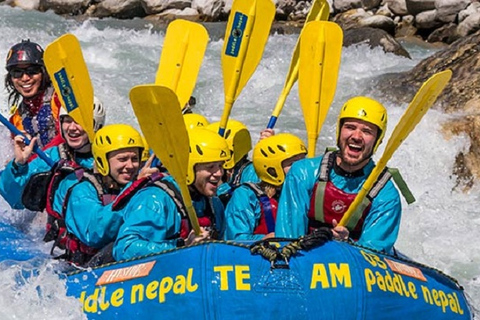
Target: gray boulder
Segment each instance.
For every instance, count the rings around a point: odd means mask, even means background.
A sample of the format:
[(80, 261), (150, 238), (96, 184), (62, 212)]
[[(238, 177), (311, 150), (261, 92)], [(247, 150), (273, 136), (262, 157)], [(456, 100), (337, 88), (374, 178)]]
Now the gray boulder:
[(406, 7), (409, 14), (416, 15), (422, 12), (435, 9), (435, 0), (406, 0)]
[(146, 13), (139, 0), (103, 0), (89, 8), (88, 13), (91, 16), (100, 18), (111, 17), (122, 19), (132, 19), (135, 17), (145, 17)]
[(90, 0), (39, 0), (38, 10), (43, 11), (51, 10), (60, 15), (76, 15), (83, 14), (87, 8), (89, 4)]
[(385, 2), (388, 7), (395, 15), (404, 16), (409, 14), (409, 13), (406, 6), (406, 1), (404, 0), (386, 0)]
[(385, 31), (380, 29), (366, 27), (364, 28), (357, 28), (351, 29), (344, 31), (344, 41), (343, 45), (346, 47), (356, 44), (366, 43), (372, 48), (377, 46), (382, 47), (385, 52), (390, 52), (405, 57), (410, 58), (408, 51), (403, 48), (395, 39), (395, 38)]

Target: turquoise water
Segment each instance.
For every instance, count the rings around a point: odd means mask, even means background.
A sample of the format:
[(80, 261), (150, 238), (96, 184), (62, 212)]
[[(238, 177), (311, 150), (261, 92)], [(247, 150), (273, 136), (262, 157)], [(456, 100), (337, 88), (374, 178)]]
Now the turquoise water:
[[(466, 137), (445, 138), (440, 130), (442, 124), (452, 116), (431, 110), (393, 156), (390, 165), (399, 168), (417, 199), (416, 203), (405, 208), (397, 248), (413, 259), (439, 269), (456, 278), (464, 287), (476, 306), (480, 308), (480, 254), (475, 235), (480, 234), (479, 188), (475, 187), (468, 194), (452, 191), (456, 181), (451, 175), (455, 154), (470, 147)], [(62, 18), (50, 13), (27, 12), (0, 5), (0, 69), (4, 70), (4, 58), (10, 46), (24, 38), (29, 38), (44, 46), (66, 32), (73, 33), (79, 38), (96, 94), (108, 109), (107, 123), (124, 122), (138, 127), (128, 99), (128, 91), (135, 85), (154, 82), (164, 35), (143, 21), (92, 20), (80, 23)], [(0, 319), (81, 319), (79, 302), (65, 296), (63, 284), (53, 272), (56, 261), (42, 261), (41, 273), (27, 280), (19, 281), (19, 265), (0, 263), (0, 284), (4, 289), (0, 294)], [(321, 133), (317, 146), (318, 155), (325, 147), (335, 145), (335, 118), (342, 103), (350, 97), (361, 94), (374, 95), (371, 80), (378, 75), (408, 70), (435, 51), (410, 45), (408, 49), (412, 56), (411, 60), (385, 53), (379, 49), (372, 50), (365, 46), (345, 48), (343, 52), (336, 95)], [(238, 98), (232, 110), (231, 117), (247, 123), (254, 139), (258, 139), (258, 133), (266, 124), (284, 83), (290, 60), (290, 56), (297, 39), (295, 35), (273, 35), (268, 41), (262, 61)], [(222, 114), (224, 97), (220, 56), (223, 40), (214, 40), (209, 43), (194, 94), (197, 99), (197, 111), (213, 121), (219, 120)], [(30, 237), (38, 241), (38, 250), (48, 253), (49, 247), (40, 242), (44, 226), (41, 217), (34, 217), (27, 212), (12, 210), (0, 199), (2, 220), (12, 223), (29, 233)], [(285, 131), (295, 133), (305, 139), (305, 129), (296, 86), (294, 86), (277, 123), (277, 132)], [(389, 126), (386, 139), (408, 105), (395, 105), (383, 98), (389, 112)], [(5, 163), (12, 155), (8, 131), (0, 126), (0, 162)], [(0, 91), (0, 110), (5, 116), (8, 111), (6, 92)], [(19, 264), (27, 270), (31, 262)], [(383, 144), (377, 154), (383, 153)], [(22, 248), (22, 242), (13, 244)]]

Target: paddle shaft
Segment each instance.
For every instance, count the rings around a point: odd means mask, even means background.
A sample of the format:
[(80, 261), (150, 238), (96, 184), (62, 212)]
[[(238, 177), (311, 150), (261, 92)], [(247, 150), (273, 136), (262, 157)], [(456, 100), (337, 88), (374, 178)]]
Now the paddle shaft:
[[(30, 145), (31, 141), (27, 138), (25, 134), (20, 131), (2, 115), (0, 113), (0, 122), (6, 126), (14, 135), (20, 135), (24, 137), (25, 144)], [(33, 151), (43, 160), (51, 167), (53, 167), (55, 163), (54, 163), (52, 159), (47, 156), (37, 145), (33, 145)]]
[[(329, 108), (329, 106), (325, 106), (322, 108), (320, 104), (321, 100), (323, 80), (324, 80), (322, 76), (323, 71), (321, 68), (318, 72), (314, 72), (312, 75), (312, 82), (320, 89), (315, 92), (317, 94), (311, 102), (311, 110), (313, 110), (314, 118), (319, 120), (314, 122), (314, 126), (312, 126), (307, 130), (308, 148), (308, 157), (314, 157), (316, 148), (316, 144), (318, 137), (320, 129), (323, 125), (323, 123)], [(319, 65), (322, 65), (325, 57), (326, 43), (324, 30), (321, 30), (318, 35), (318, 43), (314, 55), (314, 61), (320, 61)], [(320, 119), (320, 114), (321, 110), (324, 115)]]
[[(235, 64), (235, 71), (232, 75), (231, 84), (225, 93), (225, 102), (224, 109), (219, 125), (219, 133), (223, 138), (230, 113), (236, 98), (236, 93), (239, 87), (239, 82), (245, 61), (247, 50), (249, 46), (250, 37), (246, 37), (242, 40), (245, 41), (241, 47)], [(255, 5), (250, 6), (250, 10), (244, 32), (249, 35), (251, 34), (253, 27), (255, 19)]]
[(200, 228), (186, 181), (189, 155), (189, 140), (183, 117), (177, 96), (170, 88), (157, 85), (140, 85), (131, 89), (130, 94), (133, 109), (144, 136), (152, 150), (160, 159), (169, 172), (178, 184), (180, 189), (191, 225), (196, 234), (200, 235)]
[(219, 125), (219, 135), (224, 136), (225, 130), (234, 102), (260, 62), (269, 34), (275, 13), (275, 5), (269, 0), (235, 0), (232, 5), (225, 36), (225, 40), (222, 52), (222, 66), (224, 85), (225, 101), (224, 108)]
[[(299, 63), (300, 37), (299, 37), (296, 44), (293, 52), (288, 74), (283, 88), (268, 123), (267, 128), (273, 129), (285, 103), (287, 97), (298, 78), (299, 67)], [(329, 7), (328, 3), (324, 0), (314, 0), (305, 21), (304, 27), (308, 22), (313, 21), (323, 21), (328, 20), (329, 14)]]
[(340, 65), (343, 40), (343, 31), (336, 23), (325, 21), (312, 21), (306, 25), (300, 36), (299, 67), (298, 79), (299, 81), (299, 93), (301, 105), (304, 117), (308, 141), (308, 157), (314, 157), (317, 139), (326, 117), (331, 104), (335, 95), (336, 87)]

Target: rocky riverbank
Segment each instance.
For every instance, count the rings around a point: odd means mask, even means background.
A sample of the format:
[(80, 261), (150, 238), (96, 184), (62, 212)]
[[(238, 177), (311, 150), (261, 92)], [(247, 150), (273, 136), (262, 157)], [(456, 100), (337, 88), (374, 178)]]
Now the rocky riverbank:
[[(408, 53), (397, 40), (405, 37), (429, 43), (436, 43), (445, 47), (406, 73), (383, 77), (373, 84), (379, 91), (395, 97), (402, 103), (409, 102), (423, 82), (436, 72), (449, 68), (453, 71), (453, 77), (434, 107), (443, 109), (447, 113), (455, 113), (459, 117), (443, 125), (446, 138), (452, 135), (466, 134), (471, 140), (470, 148), (456, 155), (456, 164), (452, 173), (457, 177), (458, 186), (467, 191), (480, 177), (480, 30), (480, 1), (473, 0), (327, 0), (330, 7), (330, 20), (338, 23), (344, 31), (344, 47), (357, 43), (368, 43), (372, 46), (381, 46), (385, 51), (408, 57)], [(22, 7), (27, 10), (52, 11), (58, 14), (79, 19), (114, 17), (120, 19), (143, 18), (159, 28), (165, 28), (169, 21), (179, 18), (202, 22), (206, 25), (212, 38), (223, 38), (227, 18), (233, 0), (10, 0), (4, 1), (0, 0), (0, 4)], [(276, 0), (277, 11), (272, 32), (283, 33), (299, 32), (310, 6), (310, 2), (301, 0)]]
[[(439, 42), (451, 43), (460, 38), (473, 33), (480, 28), (480, 3), (476, 0), (327, 0), (330, 10), (330, 19), (340, 24), (344, 30), (362, 27), (370, 27), (384, 30), (393, 37), (415, 36), (429, 42)], [(60, 15), (103, 18), (108, 17), (123, 19), (143, 18), (153, 21), (167, 22), (179, 17), (202, 22), (213, 22), (226, 21), (232, 4), (232, 0), (4, 0), (0, 0), (1, 3), (26, 9), (44, 11), (51, 10)], [(277, 9), (275, 20), (286, 22), (285, 26), (301, 26), (310, 7), (310, 1), (300, 0), (274, 0)]]

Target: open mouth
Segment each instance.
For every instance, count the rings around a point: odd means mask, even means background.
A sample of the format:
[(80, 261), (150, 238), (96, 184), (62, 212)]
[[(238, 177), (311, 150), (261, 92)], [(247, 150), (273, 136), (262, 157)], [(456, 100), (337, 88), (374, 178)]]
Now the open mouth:
[(349, 151), (352, 151), (354, 153), (358, 153), (362, 152), (363, 148), (363, 146), (359, 144), (349, 143), (348, 145)]
[(215, 190), (217, 189), (220, 182), (220, 180), (216, 180), (217, 179), (213, 180), (209, 180), (208, 179), (207, 184), (211, 189)]
[(73, 133), (69, 132), (67, 135), (68, 137), (74, 139), (78, 138), (82, 136), (80, 133)]

